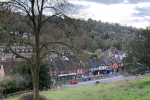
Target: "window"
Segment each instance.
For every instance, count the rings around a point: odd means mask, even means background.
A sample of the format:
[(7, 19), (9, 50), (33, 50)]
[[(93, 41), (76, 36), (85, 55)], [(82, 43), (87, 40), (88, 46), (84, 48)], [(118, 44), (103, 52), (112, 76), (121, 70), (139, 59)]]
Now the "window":
[(81, 67), (81, 71), (82, 73), (82, 69)]
[(24, 49), (21, 50), (24, 52)]
[(18, 52), (21, 50), (17, 49), (17, 53)]
[(78, 71), (79, 73), (79, 68)]

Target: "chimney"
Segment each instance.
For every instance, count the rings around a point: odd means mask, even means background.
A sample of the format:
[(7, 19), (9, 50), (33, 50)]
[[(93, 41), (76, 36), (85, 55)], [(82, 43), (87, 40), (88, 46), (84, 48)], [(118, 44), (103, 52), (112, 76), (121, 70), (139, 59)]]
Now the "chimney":
[(97, 62), (97, 58), (95, 56), (94, 58), (95, 62)]

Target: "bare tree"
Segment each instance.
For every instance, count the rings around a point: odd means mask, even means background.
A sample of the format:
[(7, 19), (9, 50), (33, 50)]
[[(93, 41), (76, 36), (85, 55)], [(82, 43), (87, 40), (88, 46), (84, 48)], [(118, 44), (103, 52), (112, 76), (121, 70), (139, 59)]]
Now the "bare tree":
[[(33, 79), (34, 96), (34, 100), (39, 100), (39, 83), (38, 85), (39, 79), (39, 74), (41, 63), (43, 59), (46, 55), (50, 53), (54, 53), (59, 54), (58, 48), (60, 45), (64, 45), (70, 48), (74, 48), (73, 45), (72, 45), (65, 41), (66, 39), (65, 28), (66, 24), (69, 29), (69, 33), (73, 36), (77, 33), (76, 29), (77, 29), (75, 25), (73, 20), (67, 16), (69, 11), (69, 15), (70, 14), (74, 13), (75, 7), (70, 3), (66, 0), (5, 0), (2, 2), (0, 2), (0, 7), (2, 7), (4, 11), (7, 9), (10, 11), (8, 15), (8, 19), (5, 21), (8, 23), (4, 23), (0, 26), (4, 26), (1, 29), (1, 33), (3, 33), (4, 40), (6, 41), (5, 44), (7, 49), (9, 50), (15, 55), (26, 60), (31, 62), (31, 66), (30, 68), (32, 73)], [(33, 54), (31, 58), (30, 59), (21, 55), (17, 53), (16, 48), (19, 48), (20, 46), (24, 46), (29, 49), (33, 47)], [(29, 33), (28, 37), (26, 38), (22, 38), (22, 35), (15, 33), (17, 34), (13, 33), (16, 31), (16, 27), (25, 32)], [(60, 29), (59, 33), (54, 33), (52, 32), (57, 32), (50, 29), (55, 28)], [(44, 38), (45, 33), (46, 34), (49, 33), (49, 39)], [(48, 13), (49, 10), (49, 14), (48, 16), (44, 16), (45, 13)], [(54, 35), (58, 37), (58, 36), (62, 38), (54, 38)], [(3, 28), (7, 26), (6, 30)], [(15, 46), (15, 50), (13, 47), (11, 46)], [(52, 27), (47, 27), (51, 25)], [(58, 34), (60, 35), (55, 35)]]

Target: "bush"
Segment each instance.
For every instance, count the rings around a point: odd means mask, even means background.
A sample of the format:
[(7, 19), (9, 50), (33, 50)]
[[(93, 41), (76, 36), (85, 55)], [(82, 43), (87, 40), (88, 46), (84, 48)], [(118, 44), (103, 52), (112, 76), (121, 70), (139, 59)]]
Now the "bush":
[(14, 77), (15, 84), (16, 88), (21, 89), (19, 90), (24, 90), (28, 88), (28, 87), (31, 82), (30, 76), (26, 75), (15, 74)]
[[(34, 98), (34, 93), (33, 92), (30, 92), (22, 94), (21, 95), (18, 100), (33, 100)], [(40, 94), (39, 96), (39, 100), (46, 100), (48, 99), (44, 96)]]
[(4, 89), (1, 85), (0, 87), (0, 95), (3, 94), (3, 89)]
[(15, 86), (14, 80), (5, 80), (1, 82), (0, 83), (0, 87), (3, 88), (3, 94), (7, 94), (17, 92), (17, 88)]
[[(15, 74), (20, 76), (18, 77), (19, 76), (15, 77), (16, 85), (17, 86), (19, 86), (19, 88), (24, 90), (26, 88), (33, 89), (33, 83), (32, 79), (33, 81), (33, 76), (32, 76), (30, 68), (31, 66), (30, 67), (30, 62), (26, 61), (26, 62), (21, 63), (19, 67), (16, 69), (14, 69), (14, 72), (17, 73)], [(52, 83), (50, 80), (50, 75), (48, 73), (50, 70), (48, 66), (47, 68), (47, 65), (42, 63), (41, 68), (40, 66), (39, 79), (39, 89), (42, 90), (45, 88), (47, 89), (50, 88), (50, 87)]]

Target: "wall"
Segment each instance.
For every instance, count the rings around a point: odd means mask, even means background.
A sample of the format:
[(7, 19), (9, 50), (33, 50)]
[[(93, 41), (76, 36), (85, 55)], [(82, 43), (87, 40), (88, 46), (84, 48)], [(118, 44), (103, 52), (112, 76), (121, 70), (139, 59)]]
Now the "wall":
[(116, 62), (113, 64), (113, 68), (118, 68), (118, 64)]
[(0, 78), (4, 77), (5, 75), (4, 68), (3, 70), (3, 66), (2, 64), (0, 70), (1, 74), (0, 72)]

